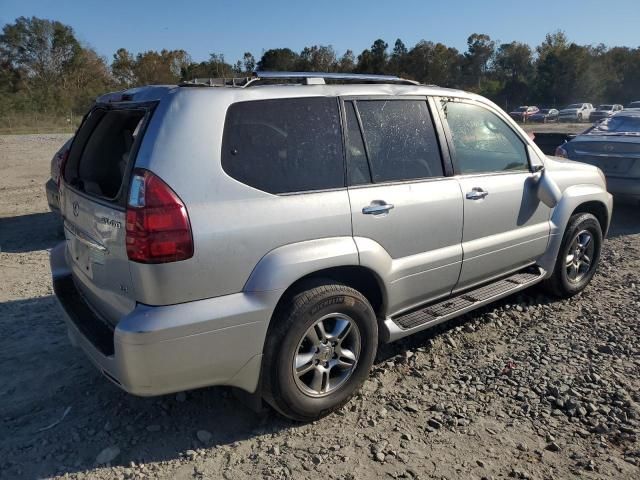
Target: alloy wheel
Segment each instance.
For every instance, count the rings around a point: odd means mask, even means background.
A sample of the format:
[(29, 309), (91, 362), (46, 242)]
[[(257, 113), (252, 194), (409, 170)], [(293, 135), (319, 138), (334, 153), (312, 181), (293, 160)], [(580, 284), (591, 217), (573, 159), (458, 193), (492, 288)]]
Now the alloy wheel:
[(573, 283), (579, 283), (586, 277), (592, 268), (594, 256), (595, 247), (592, 235), (588, 230), (582, 230), (575, 236), (570, 245), (566, 258), (566, 268), (568, 280)]
[(324, 316), (318, 320), (308, 329), (299, 343), (294, 357), (292, 366), (295, 383), (302, 392), (313, 397), (321, 397), (331, 394), (345, 383), (355, 370), (361, 350), (361, 336), (357, 325), (353, 319), (343, 313), (333, 313)]

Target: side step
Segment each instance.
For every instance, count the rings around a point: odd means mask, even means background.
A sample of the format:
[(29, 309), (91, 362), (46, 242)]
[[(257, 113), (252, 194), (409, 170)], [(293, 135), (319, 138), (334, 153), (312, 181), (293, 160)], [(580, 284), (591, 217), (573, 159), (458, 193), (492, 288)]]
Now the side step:
[(394, 318), (386, 318), (385, 324), (389, 332), (389, 341), (393, 341), (421, 330), (431, 327), (519, 291), (529, 287), (543, 279), (545, 272), (536, 267), (529, 268), (525, 271), (520, 271), (507, 277), (428, 306), (413, 311)]

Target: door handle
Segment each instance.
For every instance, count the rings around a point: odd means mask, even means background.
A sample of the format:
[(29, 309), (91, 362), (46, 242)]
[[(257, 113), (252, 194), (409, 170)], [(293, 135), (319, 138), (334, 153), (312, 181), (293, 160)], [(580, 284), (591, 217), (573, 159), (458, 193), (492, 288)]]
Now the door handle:
[(486, 191), (479, 187), (474, 187), (471, 191), (466, 193), (466, 198), (472, 200), (477, 200), (484, 199), (489, 193), (490, 192)]
[(370, 205), (363, 208), (362, 211), (363, 214), (379, 215), (388, 213), (391, 209), (395, 208), (393, 204), (387, 204), (386, 202), (377, 200), (370, 203)]

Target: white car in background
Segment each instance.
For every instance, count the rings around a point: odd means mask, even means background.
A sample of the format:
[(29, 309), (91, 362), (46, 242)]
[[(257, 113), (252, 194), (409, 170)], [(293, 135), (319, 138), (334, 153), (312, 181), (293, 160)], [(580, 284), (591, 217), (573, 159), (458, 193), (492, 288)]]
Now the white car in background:
[(578, 122), (587, 121), (590, 117), (591, 113), (595, 110), (591, 103), (574, 103), (576, 104), (571, 104), (564, 108), (560, 110), (559, 115), (559, 121), (563, 122)]

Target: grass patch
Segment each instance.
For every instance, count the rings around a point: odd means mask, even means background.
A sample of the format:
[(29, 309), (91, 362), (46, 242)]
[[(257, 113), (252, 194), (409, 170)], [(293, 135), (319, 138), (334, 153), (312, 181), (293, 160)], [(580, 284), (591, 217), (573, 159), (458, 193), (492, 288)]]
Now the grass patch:
[(6, 115), (0, 116), (0, 134), (21, 134), (44, 133), (74, 133), (81, 119), (79, 116), (67, 116), (38, 113), (11, 113)]

